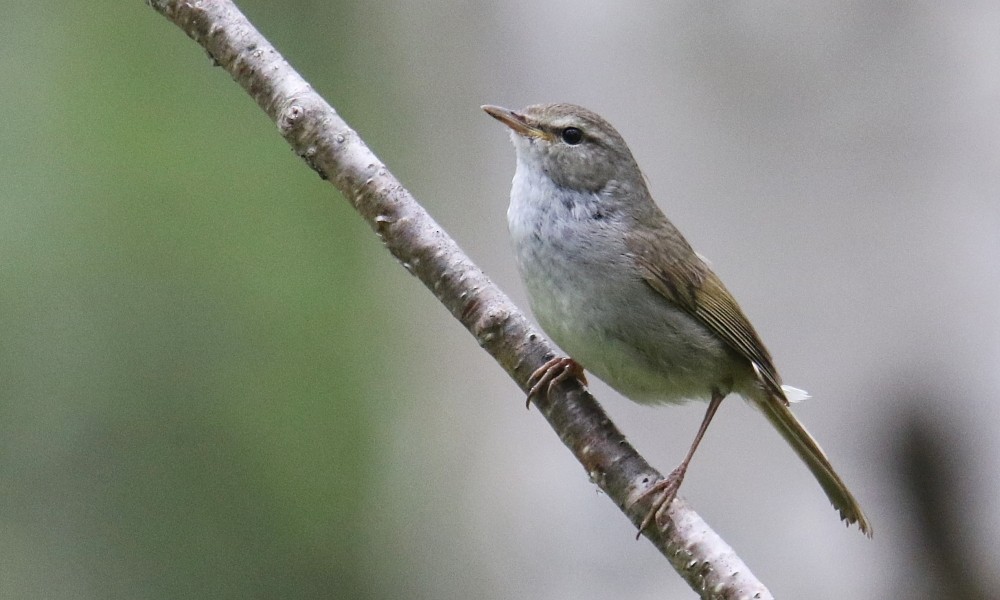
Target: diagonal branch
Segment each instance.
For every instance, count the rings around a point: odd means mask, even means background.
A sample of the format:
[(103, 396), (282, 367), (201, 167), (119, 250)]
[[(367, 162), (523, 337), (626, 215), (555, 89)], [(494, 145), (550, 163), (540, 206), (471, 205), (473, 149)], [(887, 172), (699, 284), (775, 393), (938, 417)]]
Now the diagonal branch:
[[(422, 281), (524, 391), (530, 373), (555, 354), (555, 349), (533, 329), (526, 318), (461, 250), (393, 176), (349, 126), (274, 49), (231, 2), (223, 0), (148, 0), (150, 5), (189, 35), (254, 98), (298, 155), (324, 179), (328, 179), (360, 213), (403, 266)], [(536, 406), (592, 479), (637, 526), (649, 508), (648, 502), (631, 503), (660, 476), (625, 439), (590, 394), (577, 383), (565, 383), (548, 398), (537, 398)], [(676, 500), (669, 511), (670, 522), (662, 532), (650, 526), (644, 534), (702, 598), (721, 599), (753, 598), (768, 599), (773, 597), (732, 550), (683, 500)]]

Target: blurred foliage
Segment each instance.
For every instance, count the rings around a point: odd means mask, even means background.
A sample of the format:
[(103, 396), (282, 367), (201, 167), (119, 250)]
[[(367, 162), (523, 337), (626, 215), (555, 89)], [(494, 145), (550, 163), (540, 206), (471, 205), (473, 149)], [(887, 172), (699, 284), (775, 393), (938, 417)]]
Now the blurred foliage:
[[(634, 543), (623, 518), (592, 487), (510, 383), (420, 285), (393, 264), (361, 218), (293, 154), (252, 100), (183, 33), (140, 1), (101, 3), (7, 1), (0, 19), (0, 543), (0, 598), (521, 598), (686, 597), (689, 591), (648, 546)], [(278, 49), (342, 114), (498, 284), (520, 299), (501, 217), (514, 159), (503, 133), (476, 108), (484, 102), (576, 101), (599, 110), (623, 130), (672, 219), (712, 257), (781, 360), (783, 374), (821, 397), (804, 414), (876, 522), (874, 542), (852, 532), (829, 536), (836, 522), (804, 470), (757, 418), (747, 430), (736, 405), (722, 412), (686, 493), (776, 594), (789, 597), (930, 597), (944, 589), (974, 597), (998, 586), (990, 549), (997, 532), (997, 294), (997, 58), (995, 5), (780, 3), (714, 6), (652, 2), (519, 5), (240, 0), (239, 6)], [(646, 413), (603, 393), (618, 424), (656, 464), (671, 468), (701, 416), (701, 407)], [(892, 447), (886, 437), (910, 406), (951, 427), (916, 422)], [(964, 592), (952, 581), (960, 569), (982, 575)], [(945, 391), (941, 395), (900, 394), (901, 384)]]
[[(0, 467), (3, 532), (0, 598), (366, 597), (374, 592), (361, 581), (362, 504), (368, 502), (373, 445), (372, 421), (387, 407), (376, 393), (385, 329), (373, 325), (385, 309), (372, 299), (379, 284), (371, 280), (370, 257), (384, 258), (375, 239), (333, 189), (300, 163), (251, 100), (173, 25), (138, 1), (125, 3), (14, 3), (1, 26), (4, 121), (0, 138), (0, 308)], [(307, 71), (365, 33), (295, 36), (279, 29), (278, 35), (295, 41), (296, 62)], [(280, 26), (295, 28), (317, 22), (315, 7), (282, 3)], [(358, 81), (340, 91), (339, 100), (363, 105), (373, 86)], [(257, 1), (243, 6), (266, 32), (275, 4)]]

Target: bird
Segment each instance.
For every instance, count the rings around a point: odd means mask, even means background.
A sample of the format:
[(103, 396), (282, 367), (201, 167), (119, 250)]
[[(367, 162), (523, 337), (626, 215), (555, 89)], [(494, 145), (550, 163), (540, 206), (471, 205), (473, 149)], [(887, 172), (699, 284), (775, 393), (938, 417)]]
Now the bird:
[(681, 485), (694, 454), (724, 397), (736, 393), (760, 410), (810, 470), (843, 521), (871, 538), (873, 528), (860, 506), (819, 445), (789, 409), (790, 402), (809, 396), (803, 391), (783, 384), (772, 358), (752, 324), (717, 275), (655, 203), (644, 176), (623, 137), (602, 116), (575, 104), (534, 104), (518, 111), (486, 104), (481, 109), (507, 127), (517, 156), (507, 216), (517, 266), (538, 324), (569, 356), (556, 356), (534, 371), (529, 379), (528, 401), (573, 376), (585, 383), (588, 371), (628, 398), (642, 404), (675, 404), (690, 400), (707, 400), (708, 408), (685, 457), (671, 473), (639, 494), (632, 504), (650, 498), (651, 507), (640, 524), (637, 537), (653, 522), (659, 523)]

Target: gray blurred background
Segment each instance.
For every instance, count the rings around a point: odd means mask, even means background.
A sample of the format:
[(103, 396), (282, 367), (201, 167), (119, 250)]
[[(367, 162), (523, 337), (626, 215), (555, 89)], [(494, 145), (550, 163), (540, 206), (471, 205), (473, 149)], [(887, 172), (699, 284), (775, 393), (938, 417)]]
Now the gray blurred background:
[[(686, 598), (694, 596), (586, 476), (514, 385), (420, 284), (400, 268), (338, 194), (297, 159), (253, 102), (182, 33), (142, 3), (37, 3), (13, 0), (0, 26), (0, 453), (0, 598), (528, 598)], [(606, 116), (628, 140), (661, 206), (726, 281), (769, 345), (786, 380), (815, 396), (796, 409), (858, 496), (876, 528), (874, 541), (842, 526), (815, 481), (763, 419), (736, 398), (723, 405), (681, 491), (779, 598), (980, 598), (1000, 584), (995, 558), (1000, 531), (1000, 368), (1000, 7), (995, 3), (520, 2), (507, 4), (245, 1), (240, 5), (267, 37), (337, 109), (487, 273), (522, 306), (527, 306), (507, 244), (504, 213), (514, 162), (505, 130), (478, 110), (481, 103), (578, 102)], [(692, 438), (705, 406), (637, 407), (595, 382), (593, 391), (642, 454), (664, 471), (673, 468)]]

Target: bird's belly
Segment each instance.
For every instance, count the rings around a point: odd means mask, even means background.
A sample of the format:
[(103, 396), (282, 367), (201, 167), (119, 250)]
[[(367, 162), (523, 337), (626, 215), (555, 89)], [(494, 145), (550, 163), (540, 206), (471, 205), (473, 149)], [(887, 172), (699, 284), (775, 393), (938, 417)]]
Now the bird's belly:
[(726, 394), (733, 388), (732, 374), (736, 364), (732, 351), (703, 325), (688, 313), (670, 303), (651, 288), (638, 276), (620, 276), (630, 271), (622, 265), (613, 265), (591, 272), (580, 272), (572, 262), (540, 268), (538, 262), (521, 269), (529, 294), (533, 312), (544, 330), (557, 344), (586, 369), (634, 401), (644, 403), (680, 402), (691, 399), (709, 399), (714, 388)]

